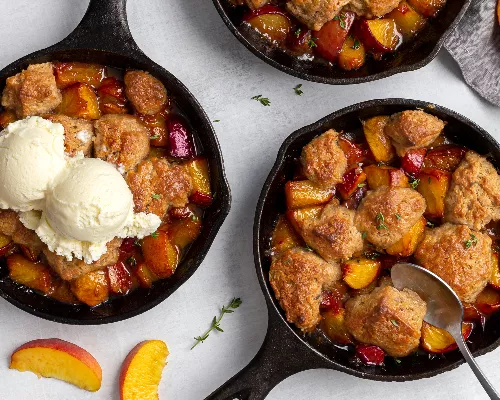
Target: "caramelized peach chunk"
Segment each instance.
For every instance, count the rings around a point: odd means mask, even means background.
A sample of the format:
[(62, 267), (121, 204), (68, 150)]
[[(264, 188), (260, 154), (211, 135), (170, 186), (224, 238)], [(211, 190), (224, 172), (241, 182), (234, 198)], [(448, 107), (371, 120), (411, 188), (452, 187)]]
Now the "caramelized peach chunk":
[(62, 101), (56, 110), (57, 112), (71, 117), (94, 120), (100, 118), (100, 111), (97, 97), (92, 87), (84, 83), (78, 83), (68, 87), (62, 91)]
[(9, 275), (12, 280), (18, 283), (39, 291), (43, 293), (48, 293), (52, 284), (52, 278), (49, 270), (45, 265), (33, 263), (33, 262), (18, 254), (13, 254), (7, 258), (7, 263), (9, 271)]

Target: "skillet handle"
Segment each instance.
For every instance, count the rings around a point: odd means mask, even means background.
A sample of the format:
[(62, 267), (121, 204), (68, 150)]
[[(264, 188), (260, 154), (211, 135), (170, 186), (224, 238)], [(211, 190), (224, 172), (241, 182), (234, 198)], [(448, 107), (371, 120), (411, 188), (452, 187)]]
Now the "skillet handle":
[(252, 361), (243, 369), (205, 399), (206, 400), (263, 400), (274, 387), (291, 375), (310, 369), (323, 368), (332, 368), (331, 364), (301, 342), (290, 330), (285, 327), (278, 316), (269, 315), (269, 324), (267, 333), (262, 346)]
[(126, 6), (127, 0), (90, 0), (86, 13), (76, 28), (65, 38), (54, 47), (62, 46), (66, 49), (71, 48), (86, 48), (128, 54), (131, 52), (137, 52), (142, 53), (133, 38), (128, 25), (126, 10)]

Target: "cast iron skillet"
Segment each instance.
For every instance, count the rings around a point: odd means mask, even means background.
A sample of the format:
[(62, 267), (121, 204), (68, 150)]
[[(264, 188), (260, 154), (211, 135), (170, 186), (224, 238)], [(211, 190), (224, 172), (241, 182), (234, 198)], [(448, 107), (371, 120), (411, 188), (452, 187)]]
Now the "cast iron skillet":
[(472, 0), (448, 0), (445, 7), (439, 14), (415, 39), (402, 46), (394, 55), (385, 57), (384, 61), (374, 62), (370, 60), (360, 69), (356, 71), (344, 71), (339, 68), (329, 66), (325, 61), (314, 61), (300, 60), (288, 52), (272, 45), (257, 32), (245, 25), (240, 24), (246, 7), (231, 7), (229, 0), (213, 0), (214, 4), (225, 23), (238, 40), (257, 56), (267, 63), (280, 70), (301, 79), (322, 83), (336, 85), (341, 85), (367, 82), (388, 77), (397, 73), (415, 70), (423, 67), (433, 60), (449, 35), (461, 19)]
[(162, 81), (176, 104), (187, 118), (195, 134), (198, 146), (202, 148), (210, 163), (213, 190), (215, 194), (214, 204), (205, 212), (203, 229), (199, 238), (195, 241), (172, 277), (155, 283), (151, 289), (139, 289), (126, 296), (117, 298), (103, 305), (91, 308), (83, 305), (75, 306), (64, 304), (22, 288), (5, 278), (8, 273), (5, 265), (0, 265), (0, 295), (15, 306), (37, 316), (54, 321), (71, 324), (101, 324), (119, 321), (142, 313), (157, 305), (168, 297), (192, 275), (204, 259), (218, 231), (229, 211), (231, 199), (229, 187), (224, 172), (222, 156), (215, 132), (207, 116), (197, 101), (185, 86), (171, 74), (146, 56), (138, 47), (131, 35), (126, 18), (126, 0), (91, 0), (87, 12), (78, 26), (71, 34), (60, 42), (46, 49), (35, 52), (14, 62), (0, 71), (0, 91), (3, 90), (6, 78), (19, 72), (30, 64), (55, 60), (62, 61), (78, 61), (103, 64), (117, 68), (147, 70)]
[[(267, 303), (269, 320), (267, 333), (263, 345), (251, 363), (206, 399), (209, 400), (261, 400), (280, 382), (293, 374), (309, 369), (326, 368), (338, 370), (358, 377), (380, 381), (405, 381), (431, 377), (458, 367), (464, 360), (458, 351), (430, 358), (427, 353), (400, 359), (400, 364), (387, 356), (385, 368), (368, 366), (355, 362), (349, 350), (332, 345), (319, 331), (306, 337), (293, 325), (286, 322), (285, 315), (274, 296), (268, 280), (270, 240), (278, 215), (286, 210), (284, 188), (286, 181), (292, 178), (296, 166), (295, 161), (300, 155), (302, 148), (315, 137), (331, 128), (346, 132), (361, 131), (360, 119), (364, 119), (377, 115), (386, 115), (408, 109), (421, 108), (447, 122), (446, 131), (454, 141), (482, 154), (488, 154), (496, 167), (500, 168), (500, 145), (484, 130), (463, 116), (445, 108), (421, 101), (402, 99), (385, 99), (365, 102), (345, 108), (295, 132), (288, 137), (280, 148), (276, 161), (264, 185), (258, 202), (254, 224), (254, 256), (257, 274)], [(483, 339), (474, 341), (471, 349), (476, 357), (495, 349), (500, 343), (500, 316), (497, 312), (487, 323)]]

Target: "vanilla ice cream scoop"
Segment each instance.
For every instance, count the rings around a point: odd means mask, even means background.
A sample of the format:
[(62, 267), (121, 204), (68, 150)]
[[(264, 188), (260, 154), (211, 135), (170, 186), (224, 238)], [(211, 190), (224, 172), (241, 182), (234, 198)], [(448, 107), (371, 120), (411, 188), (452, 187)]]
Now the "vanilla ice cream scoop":
[(29, 117), (29, 118), (11, 123), (0, 134), (0, 208), (5, 209), (9, 208), (18, 211), (41, 210), (43, 206), (45, 193), (54, 180), (67, 166), (67, 161), (64, 155), (64, 129), (61, 124), (52, 122), (39, 117)]
[(97, 158), (86, 158), (75, 161), (69, 170), (62, 173), (57, 179), (52, 190), (47, 191), (45, 210), (46, 219), (55, 232), (63, 236), (80, 241), (99, 242), (112, 239), (122, 230), (133, 210), (133, 196), (126, 182), (116, 168), (111, 164)]

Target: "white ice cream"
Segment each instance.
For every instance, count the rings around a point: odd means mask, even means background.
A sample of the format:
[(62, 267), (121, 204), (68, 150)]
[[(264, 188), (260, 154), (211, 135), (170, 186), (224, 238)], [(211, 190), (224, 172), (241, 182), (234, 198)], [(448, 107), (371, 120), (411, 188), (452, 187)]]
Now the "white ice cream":
[(29, 117), (29, 118), (11, 123), (0, 134), (0, 208), (5, 209), (9, 208), (18, 211), (39, 210), (43, 208), (44, 198), (46, 191), (53, 181), (67, 166), (67, 160), (64, 155), (64, 127), (60, 124), (51, 122), (39, 117)]
[(83, 158), (83, 154), (73, 158), (64, 156), (64, 128), (59, 124), (48, 121), (38, 117), (33, 117), (10, 124), (2, 133), (0, 140), (0, 208), (9, 208), (20, 212), (20, 220), (28, 228), (34, 230), (51, 251), (70, 260), (74, 257), (91, 263), (99, 259), (106, 251), (106, 243), (117, 237), (144, 237), (155, 231), (161, 223), (160, 218), (154, 214), (134, 213), (133, 196), (125, 180), (115, 166), (102, 160), (93, 158)]

